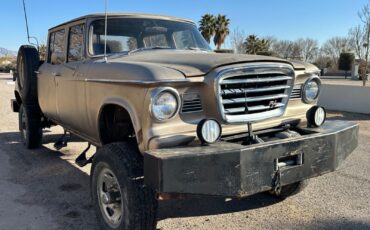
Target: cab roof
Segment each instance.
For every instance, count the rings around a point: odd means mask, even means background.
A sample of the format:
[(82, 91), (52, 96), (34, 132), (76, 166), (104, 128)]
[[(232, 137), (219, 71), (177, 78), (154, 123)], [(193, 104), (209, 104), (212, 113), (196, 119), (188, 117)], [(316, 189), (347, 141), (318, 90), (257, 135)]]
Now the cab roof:
[[(194, 24), (195, 23), (191, 21), (186, 19), (170, 16), (166, 16), (153, 14), (137, 13), (108, 13), (108, 18), (116, 17), (135, 18), (155, 19), (168, 20), (185, 22)], [(54, 29), (77, 21), (91, 18), (94, 19), (103, 18), (105, 17), (105, 13), (94, 13), (96, 14), (91, 14), (79, 17), (69, 21), (63, 23), (53, 27), (48, 30), (52, 30)]]

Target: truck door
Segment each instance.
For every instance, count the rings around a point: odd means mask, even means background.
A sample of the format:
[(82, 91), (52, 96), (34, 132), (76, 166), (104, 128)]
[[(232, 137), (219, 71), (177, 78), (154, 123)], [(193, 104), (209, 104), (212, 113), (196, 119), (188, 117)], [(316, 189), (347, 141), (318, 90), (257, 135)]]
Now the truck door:
[(60, 73), (60, 69), (62, 64), (65, 60), (65, 29), (57, 29), (49, 33), (48, 51), (47, 58), (46, 62), (39, 68), (38, 79), (38, 93), (39, 103), (42, 110), (45, 115), (49, 118), (55, 121), (60, 121), (58, 114), (58, 110), (56, 100), (56, 77), (58, 77)]
[(74, 131), (83, 132), (83, 127), (86, 127), (87, 120), (86, 115), (85, 90), (84, 73), (86, 73), (88, 64), (85, 64), (84, 53), (84, 24), (74, 24), (69, 29), (67, 51), (67, 59), (60, 69), (60, 76), (56, 78), (56, 89), (58, 113), (62, 124)]

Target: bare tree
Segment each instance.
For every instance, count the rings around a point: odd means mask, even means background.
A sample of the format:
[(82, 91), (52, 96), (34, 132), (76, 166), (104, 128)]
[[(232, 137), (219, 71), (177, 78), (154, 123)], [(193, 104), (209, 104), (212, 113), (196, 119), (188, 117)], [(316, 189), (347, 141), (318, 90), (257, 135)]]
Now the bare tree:
[(349, 30), (349, 35), (348, 33), (349, 39), (349, 48), (354, 51), (357, 58), (361, 60), (363, 60), (365, 57), (366, 50), (364, 46), (364, 44), (366, 41), (366, 28), (363, 27), (359, 25), (355, 27), (354, 27)]
[(314, 61), (314, 64), (320, 69), (330, 68), (332, 65), (332, 59), (329, 57), (320, 52), (319, 52)]
[(349, 42), (348, 43), (348, 38), (342, 37), (333, 37), (325, 42), (321, 48), (321, 51), (328, 56), (330, 56), (332, 60), (334, 67), (336, 67), (338, 66), (338, 62), (340, 55), (340, 53), (347, 50)]
[(231, 45), (235, 53), (242, 54), (246, 53), (245, 52), (245, 47), (243, 43), (244, 43), (246, 36), (245, 31), (238, 28), (237, 28), (233, 30), (230, 35), (230, 39)]
[(367, 3), (358, 14), (363, 24), (364, 24), (366, 36), (365, 34), (365, 41), (363, 45), (366, 51), (365, 52), (365, 64), (364, 71), (362, 71), (363, 75), (362, 73), (363, 86), (366, 86), (367, 77), (368, 63), (369, 50), (370, 34), (370, 11), (369, 6)]
[(300, 45), (297, 41), (296, 41), (292, 42), (292, 44), (291, 53), (289, 59), (295, 60), (299, 60), (302, 61), (303, 57), (302, 58), (302, 53)]
[(314, 39), (308, 38), (299, 38), (295, 43), (296, 49), (298, 49), (299, 55), (302, 60), (306, 62), (310, 62), (314, 61), (315, 57), (316, 57), (319, 49), (318, 46), (318, 41)]
[(277, 54), (278, 57), (286, 59), (290, 58), (292, 55), (293, 47), (294, 45), (292, 41), (288, 40), (280, 40), (273, 42), (270, 47), (270, 49), (273, 53)]

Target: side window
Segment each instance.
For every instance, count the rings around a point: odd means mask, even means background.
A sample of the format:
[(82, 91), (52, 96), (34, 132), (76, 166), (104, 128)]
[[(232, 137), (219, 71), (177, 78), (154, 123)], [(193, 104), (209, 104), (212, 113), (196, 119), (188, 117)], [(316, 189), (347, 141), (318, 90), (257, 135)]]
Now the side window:
[(83, 60), (83, 39), (84, 25), (78, 25), (70, 28), (69, 37), (68, 59), (68, 62), (72, 62), (79, 61)]
[(60, 64), (65, 62), (65, 50), (66, 52), (65, 45), (65, 29), (54, 32), (50, 34), (49, 55), (48, 62), (52, 63), (53, 64)]

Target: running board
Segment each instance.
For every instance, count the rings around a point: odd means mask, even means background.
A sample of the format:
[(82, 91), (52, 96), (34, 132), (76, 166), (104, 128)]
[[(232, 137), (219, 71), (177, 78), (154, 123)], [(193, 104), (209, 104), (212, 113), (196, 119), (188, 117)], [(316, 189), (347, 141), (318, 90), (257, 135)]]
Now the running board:
[(68, 143), (71, 139), (71, 133), (67, 131), (64, 131), (64, 134), (59, 138), (57, 142), (55, 142), (54, 147), (55, 149), (59, 151), (61, 149), (65, 147), (67, 147)]
[(91, 145), (90, 143), (89, 143), (86, 149), (76, 158), (75, 162), (79, 167), (83, 167), (90, 163), (92, 163), (93, 157), (93, 156), (88, 159), (86, 158), (86, 154), (89, 149), (90, 149)]

